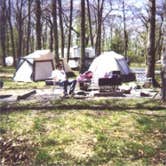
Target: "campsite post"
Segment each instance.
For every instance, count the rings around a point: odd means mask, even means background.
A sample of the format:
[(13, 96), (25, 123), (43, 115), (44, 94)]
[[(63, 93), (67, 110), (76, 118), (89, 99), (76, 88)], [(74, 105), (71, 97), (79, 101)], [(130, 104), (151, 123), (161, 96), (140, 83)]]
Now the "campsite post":
[[(165, 103), (166, 101), (166, 11), (164, 14), (163, 29), (163, 41), (162, 56), (162, 60), (161, 58), (162, 62), (161, 60), (162, 66), (161, 76), (162, 82), (162, 87), (161, 89), (162, 99)], [(166, 5), (165, 6), (166, 8)]]

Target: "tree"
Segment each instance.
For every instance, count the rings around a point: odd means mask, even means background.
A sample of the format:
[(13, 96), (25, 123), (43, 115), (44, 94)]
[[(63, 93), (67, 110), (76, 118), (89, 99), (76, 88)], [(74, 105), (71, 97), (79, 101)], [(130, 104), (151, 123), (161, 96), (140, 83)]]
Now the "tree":
[(41, 1), (39, 0), (35, 0), (36, 9), (35, 7), (36, 11), (35, 9), (36, 19), (36, 49), (41, 49), (42, 46), (41, 42), (42, 30), (41, 17), (42, 13), (41, 8)]
[(92, 27), (91, 16), (90, 7), (89, 0), (86, 0), (87, 4), (87, 10), (88, 18), (89, 26), (90, 36), (91, 46), (94, 47), (93, 36), (92, 31)]
[(53, 50), (53, 25), (51, 21), (50, 26), (50, 37), (49, 48), (52, 52)]
[(23, 11), (23, 7), (25, 3), (25, 1), (23, 0), (20, 1), (18, 0), (16, 2), (16, 13), (17, 29), (18, 34), (17, 49), (17, 58), (18, 58), (23, 55), (23, 37), (24, 33), (23, 32), (24, 18), (23, 13), (24, 15)]
[(95, 51), (97, 56), (100, 55), (101, 51), (101, 34), (102, 24), (102, 20), (103, 10), (104, 0), (98, 0), (97, 3), (97, 31), (96, 36)]
[(158, 11), (156, 11), (156, 15), (157, 15), (159, 19), (157, 20), (156, 21), (156, 49), (155, 47), (156, 55), (156, 60), (160, 60), (161, 59), (162, 49), (163, 40), (162, 27), (164, 20), (164, 18), (163, 13), (164, 9), (162, 5), (161, 3), (161, 6), (156, 7), (158, 8)]
[(161, 73), (162, 81), (162, 90), (161, 88), (162, 95), (162, 99), (165, 103), (166, 101), (166, 2), (164, 5), (164, 14), (163, 29), (162, 27), (163, 33), (163, 41), (162, 56), (162, 69)]
[(53, 24), (54, 38), (54, 44), (55, 54), (55, 58), (56, 64), (59, 60), (59, 54), (58, 49), (59, 51), (58, 35), (58, 31), (57, 18), (57, 1), (56, 0), (52, 0), (52, 10)]
[(61, 39), (61, 56), (64, 57), (64, 42), (65, 44), (64, 40), (65, 42), (64, 34), (64, 30), (62, 29), (64, 29), (63, 25), (62, 14), (62, 7), (61, 0), (58, 0), (59, 8), (59, 21), (60, 25)]
[(81, 31), (80, 35), (81, 33), (80, 37), (81, 51), (80, 68), (80, 71), (81, 73), (85, 71), (85, 1), (83, 0), (81, 0)]
[(123, 25), (124, 37), (124, 55), (126, 59), (127, 57), (128, 43), (128, 39), (126, 27), (126, 19), (125, 8), (125, 4), (124, 0), (123, 0), (122, 4), (123, 18), (123, 23), (124, 27)]
[(8, 0), (8, 19), (10, 32), (11, 40), (12, 53), (14, 61), (14, 65), (16, 68), (16, 56), (15, 53), (16, 55), (15, 48), (14, 35), (12, 21), (12, 14), (11, 9), (12, 11), (11, 6), (11, 0)]
[(70, 0), (70, 12), (69, 25), (68, 34), (68, 38), (67, 51), (67, 60), (69, 60), (70, 53), (71, 41), (71, 34), (72, 26), (72, 22), (73, 8), (73, 0)]
[(46, 26), (48, 26), (47, 31), (48, 35), (48, 39), (46, 45), (50, 50), (52, 53), (53, 49), (54, 40), (53, 33), (53, 28), (54, 30), (52, 15), (52, 9), (48, 7), (48, 4), (47, 7), (46, 5), (44, 10), (45, 12), (43, 14), (43, 18), (46, 22)]
[(147, 78), (151, 78), (152, 79), (152, 83), (154, 87), (156, 82), (155, 79), (155, 21), (156, 9), (156, 5), (155, 0), (150, 0), (148, 1), (149, 3), (149, 25), (148, 42), (148, 55), (147, 59), (148, 63), (147, 70)]
[(26, 54), (30, 53), (29, 52), (29, 46), (30, 48), (29, 44), (30, 42), (31, 28), (31, 7), (33, 0), (28, 0), (28, 17), (27, 30), (27, 34), (26, 47)]
[(6, 9), (6, 0), (1, 0), (0, 3), (0, 39), (2, 54), (2, 62), (3, 66), (6, 66), (5, 62), (6, 52), (6, 31), (7, 23), (6, 14), (7, 16)]
[(123, 38), (123, 34), (121, 34), (121, 30), (119, 29), (115, 29), (114, 35), (112, 36), (111, 45), (111, 50), (113, 50), (120, 54), (123, 54), (123, 50), (124, 52), (123, 47), (123, 42), (124, 44)]

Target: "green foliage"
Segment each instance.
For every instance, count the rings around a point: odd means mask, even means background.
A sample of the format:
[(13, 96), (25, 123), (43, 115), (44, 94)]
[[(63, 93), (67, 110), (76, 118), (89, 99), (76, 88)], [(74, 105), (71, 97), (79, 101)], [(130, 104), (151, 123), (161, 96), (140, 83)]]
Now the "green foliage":
[(38, 165), (44, 164), (48, 164), (48, 162), (51, 158), (47, 151), (48, 150), (42, 149), (41, 148), (37, 154), (35, 163)]
[(140, 64), (144, 64), (145, 62), (145, 57), (140, 55), (135, 55), (132, 51), (128, 51), (128, 57), (132, 64), (133, 63)]
[(120, 30), (116, 29), (115, 34), (112, 39), (111, 42), (111, 48), (110, 49), (118, 53), (123, 54), (124, 50), (124, 41)]
[(39, 118), (36, 118), (34, 121), (34, 125), (33, 130), (36, 130), (40, 132), (44, 131), (44, 124), (43, 126), (44, 122), (44, 121)]

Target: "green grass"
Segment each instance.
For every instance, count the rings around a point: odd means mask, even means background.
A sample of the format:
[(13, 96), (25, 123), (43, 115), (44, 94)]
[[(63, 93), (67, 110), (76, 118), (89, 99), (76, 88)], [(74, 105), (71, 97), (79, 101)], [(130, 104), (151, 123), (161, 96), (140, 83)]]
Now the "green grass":
[[(30, 150), (34, 153), (32, 160), (35, 165), (49, 165), (53, 164), (62, 165), (158, 165), (163, 163), (165, 159), (161, 157), (166, 154), (166, 113), (164, 107), (160, 106), (155, 110), (155, 106), (158, 102), (147, 100), (145, 102), (138, 99), (136, 100), (117, 100), (117, 104), (114, 100), (91, 101), (94, 106), (103, 106), (104, 109), (92, 109), (89, 101), (72, 100), (71, 105), (69, 100), (65, 100), (64, 105), (68, 104), (68, 109), (56, 109), (57, 103), (52, 103), (53, 108), (51, 110), (27, 109), (21, 109), (26, 107), (26, 105), (20, 103), (19, 108), (20, 110), (15, 111), (14, 108), (11, 110), (7, 110), (1, 114), (0, 128), (1, 130), (1, 137), (8, 139), (14, 138), (16, 137), (23, 140), (27, 139), (35, 144), (35, 148)], [(78, 108), (77, 110), (78, 103), (86, 105), (86, 109)], [(77, 104), (74, 110), (71, 106), (77, 101)], [(118, 101), (122, 107), (116, 108)], [(137, 107), (137, 101), (139, 104), (139, 110)], [(110, 104), (106, 107), (105, 103)], [(20, 164), (25, 163), (22, 160)], [(87, 109), (88, 105), (90, 109)]]
[[(38, 101), (19, 101), (11, 103), (0, 103), (0, 148), (1, 152), (0, 159), (0, 165), (45, 165), (62, 165), (71, 166), (76, 165), (87, 166), (132, 166), (163, 165), (166, 160), (166, 108), (160, 101), (156, 100), (140, 98), (141, 99), (116, 99), (87, 100), (69, 99), (52, 101), (45, 103)], [(9, 88), (12, 83), (14, 89), (16, 85), (11, 80), (6, 82), (6, 88)], [(32, 88), (37, 85), (35, 83), (25, 85), (25, 88)], [(21, 84), (17, 84), (17, 88), (23, 88)]]
[(45, 86), (45, 82), (44, 81), (32, 82), (27, 82), (29, 83), (23, 82), (15, 82), (13, 81), (13, 77), (15, 72), (15, 68), (11, 67), (1, 67), (0, 65), (0, 81), (1, 79), (4, 83), (4, 87), (3, 88), (4, 90), (17, 89), (28, 89), (39, 88), (43, 88)]

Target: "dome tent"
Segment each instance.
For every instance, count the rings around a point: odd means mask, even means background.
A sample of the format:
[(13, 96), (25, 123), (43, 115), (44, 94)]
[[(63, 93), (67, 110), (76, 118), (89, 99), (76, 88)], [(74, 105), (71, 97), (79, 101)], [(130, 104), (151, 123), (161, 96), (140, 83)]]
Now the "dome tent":
[(125, 57), (113, 51), (109, 51), (111, 52), (105, 52), (100, 55), (94, 59), (88, 70), (89, 72), (90, 70), (93, 74), (93, 76), (92, 81), (97, 84), (100, 78), (105, 78), (108, 74), (113, 72), (115, 71), (119, 71), (122, 79), (122, 82), (126, 82), (133, 81), (135, 80), (135, 76), (132, 72), (127, 63)]

